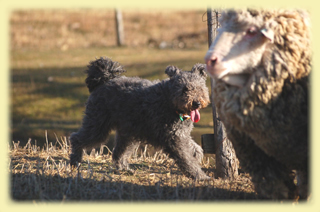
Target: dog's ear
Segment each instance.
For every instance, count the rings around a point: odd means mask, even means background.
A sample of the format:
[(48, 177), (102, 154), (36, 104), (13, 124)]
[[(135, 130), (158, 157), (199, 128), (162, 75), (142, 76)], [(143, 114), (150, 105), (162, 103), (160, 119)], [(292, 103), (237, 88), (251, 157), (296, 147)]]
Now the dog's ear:
[(191, 71), (192, 72), (200, 75), (201, 77), (205, 78), (207, 77), (206, 70), (205, 72), (206, 68), (205, 64), (202, 64), (198, 63), (194, 65)]
[(170, 77), (172, 77), (180, 73), (180, 70), (175, 66), (171, 66), (173, 65), (169, 66), (168, 66), (165, 71), (166, 74)]

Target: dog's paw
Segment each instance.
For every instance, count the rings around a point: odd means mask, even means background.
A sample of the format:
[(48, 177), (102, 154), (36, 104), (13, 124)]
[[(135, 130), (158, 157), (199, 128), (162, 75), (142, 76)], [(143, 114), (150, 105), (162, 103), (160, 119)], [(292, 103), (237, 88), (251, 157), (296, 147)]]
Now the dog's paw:
[(79, 167), (82, 159), (82, 154), (80, 154), (72, 153), (70, 156), (70, 165), (73, 167)]
[(210, 177), (206, 175), (199, 178), (200, 181), (212, 180), (212, 177)]
[(124, 170), (133, 172), (132, 171), (134, 170), (130, 169), (129, 164), (127, 161), (128, 160), (120, 160), (118, 161), (114, 161), (114, 163), (115, 167), (119, 170)]
[(209, 176), (204, 173), (206, 172), (203, 172), (202, 170), (198, 172), (195, 177), (197, 180), (203, 181), (208, 180), (212, 180), (212, 177)]

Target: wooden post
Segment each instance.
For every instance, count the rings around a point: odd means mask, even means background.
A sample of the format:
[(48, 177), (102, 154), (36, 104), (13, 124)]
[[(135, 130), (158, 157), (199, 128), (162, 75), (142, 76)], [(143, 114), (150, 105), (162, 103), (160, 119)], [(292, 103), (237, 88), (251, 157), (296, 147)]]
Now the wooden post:
[(124, 44), (124, 30), (123, 25), (122, 14), (121, 10), (117, 9), (116, 8), (115, 13), (116, 26), (117, 38), (117, 45), (119, 46), (123, 46)]
[[(235, 154), (232, 144), (227, 137), (225, 128), (223, 124), (219, 118), (219, 114), (217, 113), (213, 98), (213, 80), (214, 79), (210, 78), (211, 82), (211, 97), (212, 107), (214, 126), (214, 138), (213, 142), (215, 143), (216, 155), (216, 172), (215, 177), (220, 177), (224, 179), (228, 178), (229, 179), (235, 179), (238, 175), (238, 161)], [(212, 11), (210, 7), (207, 10), (208, 36), (209, 49), (213, 40), (216, 36), (216, 30), (218, 27), (218, 11)]]

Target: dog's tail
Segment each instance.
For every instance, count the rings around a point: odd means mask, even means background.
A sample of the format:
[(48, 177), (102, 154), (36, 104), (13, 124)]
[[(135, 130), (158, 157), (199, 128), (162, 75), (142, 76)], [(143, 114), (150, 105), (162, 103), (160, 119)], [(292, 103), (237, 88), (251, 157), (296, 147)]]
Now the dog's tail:
[(91, 61), (87, 67), (89, 68), (84, 72), (87, 73), (87, 77), (85, 81), (90, 93), (97, 87), (101, 85), (114, 78), (118, 77), (121, 73), (125, 72), (124, 68), (117, 62), (113, 61), (110, 59), (106, 57), (105, 58), (101, 57), (100, 59), (96, 59), (95, 61)]

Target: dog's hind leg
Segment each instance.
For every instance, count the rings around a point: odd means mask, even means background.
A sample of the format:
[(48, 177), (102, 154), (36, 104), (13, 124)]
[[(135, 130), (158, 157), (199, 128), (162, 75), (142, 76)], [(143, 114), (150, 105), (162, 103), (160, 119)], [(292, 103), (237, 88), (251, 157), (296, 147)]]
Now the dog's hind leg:
[(121, 170), (124, 169), (130, 170), (128, 162), (128, 160), (136, 148), (139, 146), (140, 142), (137, 141), (129, 137), (123, 136), (119, 133), (117, 132), (115, 140), (116, 142), (114, 149), (113, 148), (112, 158), (117, 168)]
[(76, 166), (78, 162), (79, 163), (80, 163), (82, 159), (83, 149), (81, 143), (80, 141), (79, 143), (78, 133), (72, 133), (70, 137), (70, 139), (72, 151), (70, 155), (70, 165), (72, 166)]
[(83, 151), (83, 149), (88, 149), (93, 148), (97, 146), (102, 143), (106, 142), (108, 136), (110, 131), (111, 130), (108, 122), (106, 121), (103, 122), (101, 118), (96, 120), (92, 119), (93, 118), (84, 117), (82, 126), (79, 130), (78, 132), (74, 133), (71, 134), (70, 139), (72, 150), (72, 152), (70, 156), (70, 163), (72, 166), (76, 166), (77, 164), (81, 162)]

